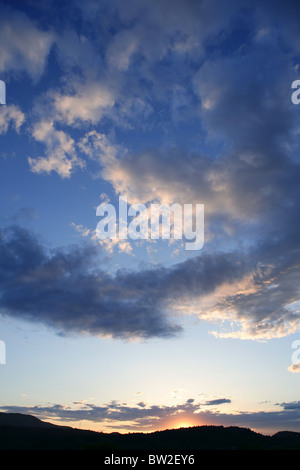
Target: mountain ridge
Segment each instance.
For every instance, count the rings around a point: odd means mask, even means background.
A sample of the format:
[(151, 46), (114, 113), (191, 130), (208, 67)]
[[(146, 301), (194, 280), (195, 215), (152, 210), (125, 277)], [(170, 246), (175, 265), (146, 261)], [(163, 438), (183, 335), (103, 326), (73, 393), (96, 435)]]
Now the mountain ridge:
[(186, 428), (170, 429), (148, 433), (137, 432), (124, 434), (118, 433), (106, 433), (79, 429), (66, 426), (55, 425), (41, 420), (31, 415), (16, 413), (8, 413), (0, 412), (0, 450), (95, 450), (127, 451), (132, 450), (165, 450), (169, 451), (184, 450), (194, 451), (203, 450), (300, 450), (300, 433), (289, 431), (280, 431), (271, 436), (258, 433), (248, 428), (233, 426), (226, 427), (222, 426), (205, 425)]

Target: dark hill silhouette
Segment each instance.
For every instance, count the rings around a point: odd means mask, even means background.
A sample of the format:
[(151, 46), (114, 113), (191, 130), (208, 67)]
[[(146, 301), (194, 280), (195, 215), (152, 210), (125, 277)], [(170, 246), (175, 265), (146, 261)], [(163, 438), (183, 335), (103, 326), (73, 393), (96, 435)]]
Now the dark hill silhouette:
[(168, 451), (186, 450), (186, 451), (209, 450), (300, 450), (300, 433), (294, 432), (279, 432), (271, 436), (262, 435), (246, 428), (215, 426), (202, 426), (161, 431), (146, 434), (140, 433), (130, 433), (126, 434), (114, 433), (104, 433), (77, 429), (69, 427), (54, 425), (40, 420), (32, 416), (12, 413), (0, 413), (0, 450), (77, 450), (91, 450), (122, 451), (135, 450)]
[(9, 425), (7, 426), (25, 427), (23, 426), (32, 427), (43, 427), (43, 428), (47, 427), (47, 428), (55, 426), (53, 424), (42, 421), (39, 419), (33, 416), (19, 413), (6, 413), (0, 412), (0, 426), (4, 426)]

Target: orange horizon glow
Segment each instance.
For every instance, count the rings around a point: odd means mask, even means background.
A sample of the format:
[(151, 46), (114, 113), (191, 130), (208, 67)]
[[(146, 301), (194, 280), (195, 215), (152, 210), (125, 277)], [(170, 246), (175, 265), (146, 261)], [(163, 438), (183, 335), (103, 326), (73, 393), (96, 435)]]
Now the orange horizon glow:
[(168, 423), (164, 423), (165, 427), (165, 428), (172, 429), (176, 429), (193, 427), (198, 426), (205, 424), (206, 423), (201, 422), (197, 419), (189, 417), (181, 417), (183, 416), (170, 420)]
[(136, 432), (146, 434), (159, 431), (174, 429), (187, 428), (208, 424), (189, 416), (175, 416), (161, 421), (161, 422), (146, 429), (142, 429), (137, 425), (135, 430), (131, 422), (123, 423), (123, 427), (117, 422), (114, 427), (112, 422), (107, 426), (108, 423), (100, 423), (94, 422), (94, 423), (84, 420), (70, 422), (51, 417), (45, 417), (44, 420), (55, 425), (61, 426), (65, 426), (83, 430), (89, 430), (91, 431), (108, 433), (117, 432), (121, 434), (134, 433)]
[[(123, 426), (116, 422), (115, 426), (111, 423), (93, 423), (87, 420), (73, 421), (71, 422), (67, 420), (66, 421), (51, 417), (44, 417), (43, 421), (59, 426), (66, 426), (75, 429), (98, 432), (107, 434), (114, 433), (125, 434), (136, 433), (149, 434), (157, 432), (183, 428), (189, 428), (201, 426), (208, 426), (212, 425), (217, 426), (231, 426), (228, 424), (217, 423), (212, 424), (207, 421), (201, 421), (195, 417), (187, 416), (186, 417), (180, 416), (174, 416), (163, 420), (155, 426), (148, 427), (148, 429), (141, 429), (141, 426), (134, 426), (132, 422), (123, 423)], [(252, 431), (266, 435), (272, 435), (279, 430), (276, 428), (273, 429), (268, 427), (249, 427)]]
[(174, 429), (187, 428), (192, 427), (195, 425), (190, 423), (184, 422), (179, 422), (179, 423), (174, 425), (173, 428)]

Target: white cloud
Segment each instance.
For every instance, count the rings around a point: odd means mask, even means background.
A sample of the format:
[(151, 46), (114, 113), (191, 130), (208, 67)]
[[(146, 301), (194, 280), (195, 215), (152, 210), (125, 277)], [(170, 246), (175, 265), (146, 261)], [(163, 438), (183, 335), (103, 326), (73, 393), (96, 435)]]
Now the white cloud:
[(92, 230), (88, 228), (83, 226), (82, 224), (78, 224), (72, 223), (71, 226), (73, 226), (76, 231), (83, 237), (89, 238), (99, 245), (109, 254), (114, 254), (115, 250), (119, 253), (124, 253), (132, 255), (133, 253), (133, 249), (131, 244), (129, 240), (121, 239), (117, 237), (114, 239), (105, 238), (107, 239), (99, 239), (96, 233), (96, 229)]
[(113, 93), (104, 85), (98, 82), (86, 82), (84, 85), (80, 84), (75, 86), (75, 92), (71, 94), (61, 94), (59, 93), (53, 94), (55, 119), (61, 121), (62, 121), (68, 125), (75, 125), (83, 121), (88, 121), (92, 123), (96, 123), (100, 121), (103, 116), (109, 111), (114, 104), (114, 100)]
[(300, 363), (293, 363), (288, 367), (288, 371), (292, 372), (293, 373), (300, 373)]
[(2, 134), (6, 133), (9, 127), (9, 125), (13, 125), (13, 126), (17, 132), (20, 128), (24, 122), (25, 118), (24, 114), (17, 106), (13, 105), (2, 105), (0, 108), (0, 134)]
[(72, 171), (76, 167), (82, 167), (86, 164), (77, 156), (75, 148), (75, 142), (68, 134), (63, 131), (55, 129), (53, 125), (53, 121), (44, 120), (35, 125), (33, 132), (33, 136), (36, 140), (45, 144), (46, 148), (46, 156), (41, 158), (41, 156), (36, 159), (31, 157), (28, 160), (32, 171), (36, 173), (49, 173), (55, 170), (62, 178), (69, 177)]
[(91, 158), (99, 161), (99, 163), (106, 164), (112, 164), (115, 160), (119, 151), (123, 149), (112, 144), (109, 139), (105, 134), (101, 134), (94, 130), (89, 132), (79, 141), (78, 146), (82, 152), (83, 152)]

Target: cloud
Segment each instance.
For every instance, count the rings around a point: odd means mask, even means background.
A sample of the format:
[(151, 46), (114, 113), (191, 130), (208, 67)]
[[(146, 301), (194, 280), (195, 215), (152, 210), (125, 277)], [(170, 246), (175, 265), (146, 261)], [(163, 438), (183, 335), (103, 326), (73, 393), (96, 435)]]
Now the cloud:
[(17, 132), (19, 132), (20, 128), (24, 122), (25, 120), (25, 116), (23, 112), (17, 106), (13, 105), (2, 105), (0, 108), (0, 134), (4, 134), (7, 132), (10, 125), (14, 127)]
[(103, 405), (97, 405), (90, 403), (81, 403), (75, 402), (68, 405), (55, 404), (46, 406), (1, 406), (1, 411), (30, 414), (45, 420), (59, 420), (66, 422), (75, 423), (83, 420), (92, 423), (98, 423), (108, 427), (138, 431), (145, 431), (155, 429), (165, 429), (180, 425), (180, 422), (188, 421), (195, 425), (215, 425), (249, 427), (258, 431), (274, 433), (274, 430), (299, 430), (299, 402), (278, 404), (282, 408), (278, 410), (245, 412), (223, 412), (207, 410), (202, 410), (201, 405), (193, 400), (187, 400), (186, 402), (172, 406), (168, 405), (146, 405), (139, 403), (132, 406), (121, 404), (115, 400)]
[(201, 405), (190, 399), (183, 403), (175, 405), (147, 405), (142, 401), (133, 406), (122, 404), (116, 401), (112, 401), (101, 406), (90, 403), (73, 403), (68, 406), (57, 404), (43, 407), (41, 406), (28, 407), (16, 406), (2, 406), (1, 409), (10, 412), (26, 413), (32, 414), (43, 419), (46, 417), (51, 419), (58, 418), (63, 421), (67, 421), (72, 422), (82, 420), (116, 427), (146, 429), (165, 425), (172, 420), (185, 419), (182, 417), (198, 417), (201, 413)]
[(169, 307), (187, 296), (191, 297), (211, 293), (222, 283), (237, 280), (245, 269), (245, 264), (233, 254), (220, 254), (212, 256), (202, 256), (194, 260), (189, 260), (170, 269), (159, 268), (135, 272), (119, 270), (115, 276), (110, 276), (100, 269), (95, 270), (93, 257), (99, 253), (97, 246), (88, 244), (85, 248), (72, 247), (66, 252), (57, 250), (51, 255), (29, 231), (16, 226), (2, 231), (1, 242), (2, 265), (0, 281), (2, 294), (0, 305), (5, 314), (43, 323), (65, 333), (86, 333), (112, 336), (116, 338), (145, 338), (169, 336), (180, 333), (182, 327), (172, 322), (168, 313)]
[[(289, 186), (287, 178), (299, 170), (298, 164), (289, 162), (288, 147), (292, 143), (292, 134), (298, 125), (294, 110), (290, 105), (289, 84), (295, 72), (290, 65), (290, 59), (275, 41), (262, 44), (259, 51), (251, 33), (248, 29), (246, 48), (241, 49), (239, 41), (232, 54), (220, 54), (219, 48), (231, 38), (230, 18), (234, 13), (234, 7), (228, 9), (225, 16), (206, 2), (187, 6), (181, 2), (172, 3), (166, 26), (163, 20), (167, 6), (155, 3), (156, 9), (132, 0), (125, 11), (121, 2), (114, 2), (108, 9), (108, 16), (114, 12), (120, 22), (119, 32), (107, 39), (107, 61), (116, 63), (118, 68), (135, 71), (125, 76), (114, 69), (114, 84), (118, 82), (118, 90), (113, 97), (116, 112), (109, 115), (113, 119), (117, 119), (116, 114), (126, 116), (129, 99), (138, 102), (152, 110), (150, 116), (155, 111), (154, 102), (164, 104), (168, 111), (176, 114), (182, 103), (197, 102), (196, 96), (203, 106), (198, 108), (198, 121), (204, 128), (210, 141), (217, 138), (224, 140), (225, 150), (216, 157), (213, 143), (211, 151), (192, 152), (178, 149), (163, 150), (155, 148), (138, 152), (127, 149), (126, 154), (106, 161), (99, 159), (102, 166), (102, 177), (109, 181), (117, 193), (126, 193), (128, 197), (143, 202), (156, 198), (170, 200), (180, 197), (186, 202), (205, 202), (206, 212), (220, 218), (220, 214), (226, 215), (228, 226), (235, 219), (252, 222), (268, 213), (273, 213), (274, 207), (288, 195), (286, 191)], [(210, 37), (217, 54), (207, 55), (201, 65), (186, 67), (187, 73), (170, 84), (170, 79), (164, 84), (158, 82), (164, 74), (154, 74), (161, 56), (157, 55), (153, 46), (160, 33), (163, 39), (158, 41), (167, 49), (178, 50), (177, 38), (188, 42), (195, 33), (199, 37), (199, 21), (203, 24), (199, 38)], [(77, 113), (75, 104), (81, 96), (67, 97), (65, 102), (70, 102), (70, 122), (74, 122)], [(253, 28), (255, 33), (256, 21), (263, 27), (259, 15), (260, 5), (254, 7)], [(140, 77), (154, 85), (149, 93), (149, 87), (141, 88)], [(213, 38), (221, 28), (224, 34), (218, 38), (221, 45), (216, 47)], [(169, 60), (168, 70), (176, 69), (176, 61)], [(91, 6), (100, 14), (103, 10), (91, 1)], [(140, 59), (132, 60), (138, 49)], [(252, 75), (255, 69), (261, 70), (260, 75)], [(134, 125), (141, 125), (137, 114)], [(106, 79), (111, 78), (108, 66)], [(128, 54), (123, 53), (132, 43)], [(244, 21), (245, 13), (238, 11)], [(146, 67), (151, 64), (152, 74)], [(174, 92), (170, 99), (170, 87)], [(165, 53), (160, 46), (160, 55)], [(85, 108), (81, 116), (85, 119)], [(193, 53), (198, 49), (194, 44)], [(64, 114), (67, 120), (69, 111)], [(92, 120), (94, 111), (90, 110)]]
[(63, 94), (59, 93), (53, 94), (54, 108), (55, 117), (56, 121), (61, 121), (70, 126), (81, 124), (83, 122), (87, 121), (95, 124), (99, 122), (103, 116), (105, 116), (114, 104), (114, 100), (113, 93), (104, 85), (99, 82), (93, 82), (89, 81), (84, 84), (76, 84), (73, 92), (69, 94)]
[[(239, 253), (205, 253), (168, 268), (158, 267), (138, 271), (118, 270), (114, 276), (106, 274), (104, 269), (96, 268), (93, 258), (98, 255), (101, 263), (101, 252), (96, 244), (73, 246), (67, 251), (55, 250), (51, 255), (38, 240), (27, 230), (15, 226), (2, 231), (1, 241), (2, 267), (0, 280), (2, 293), (0, 305), (5, 314), (43, 323), (66, 334), (76, 333), (109, 336), (116, 338), (141, 338), (166, 337), (179, 334), (183, 328), (174, 322), (171, 315), (194, 314), (204, 321), (217, 322), (231, 320), (230, 331), (225, 330), (226, 322), (221, 331), (213, 332), (218, 337), (236, 337), (248, 339), (266, 339), (285, 336), (299, 329), (299, 312), (288, 306), (298, 293), (298, 279), (293, 269), (287, 270), (284, 265), (264, 270), (257, 267), (256, 253), (247, 255)], [(272, 284), (276, 281), (279, 287)]]
[(199, 410), (199, 405), (187, 402), (173, 406), (159, 406), (157, 405), (147, 406), (143, 403), (139, 403), (135, 406), (128, 406), (112, 400), (111, 402), (102, 406), (98, 406), (91, 403), (83, 404), (79, 407), (76, 403), (71, 406), (56, 405), (45, 407), (23, 407), (13, 406), (14, 407), (5, 406), (0, 409), (10, 412), (31, 413), (39, 417), (46, 416), (54, 418), (57, 417), (63, 420), (69, 421), (86, 420), (93, 422), (114, 422), (119, 425), (123, 422), (131, 421), (143, 428), (151, 426), (159, 420), (163, 420), (171, 416), (175, 417), (184, 413), (193, 413)]
[(45, 120), (35, 124), (32, 135), (39, 142), (43, 143), (46, 147), (46, 156), (35, 158), (29, 157), (28, 160), (31, 170), (36, 173), (50, 173), (54, 171), (58, 173), (62, 178), (70, 177), (72, 171), (77, 167), (83, 168), (86, 163), (77, 156), (74, 139), (73, 139), (65, 132), (61, 130), (57, 130), (54, 126), (52, 120)]
[(293, 373), (299, 373), (300, 371), (300, 363), (293, 363), (288, 367), (288, 371), (292, 372)]
[[(56, 31), (55, 56), (62, 71), (67, 76), (68, 80), (63, 80), (64, 85), (67, 87), (73, 86), (74, 79), (89, 80), (95, 80), (99, 75), (99, 71), (103, 69), (103, 59), (97, 43), (93, 39), (90, 35), (91, 24), (86, 25), (86, 31), (80, 31), (75, 28), (72, 20), (68, 22), (68, 15), (62, 14), (63, 20), (63, 27), (57, 27)], [(70, 2), (66, 5), (70, 18), (73, 10), (74, 2)], [(56, 24), (56, 17), (51, 24)], [(59, 9), (60, 5), (54, 5)]]
[[(297, 134), (300, 120), (290, 101), (290, 84), (296, 71), (291, 65), (291, 57), (278, 41), (279, 29), (268, 39), (262, 34), (263, 18), (259, 15), (268, 5), (267, 1), (256, 7), (245, 35), (240, 42), (235, 40), (235, 50), (225, 48), (226, 41), (232, 40), (231, 32), (227, 27), (213, 55), (207, 57), (192, 76), (193, 88), (202, 105), (199, 112), (209, 145), (203, 147), (207, 150), (192, 152), (175, 148), (152, 148), (148, 150), (118, 152), (113, 146), (108, 158), (103, 151), (103, 134), (94, 133), (91, 145), (102, 167), (101, 176), (111, 183), (116, 193), (126, 194), (131, 202), (145, 202), (155, 200), (204, 203), (208, 236), (208, 251), (220, 245), (225, 249), (233, 246), (242, 260), (247, 253), (249, 265), (234, 282), (217, 284), (211, 292), (200, 292), (197, 297), (189, 287), (181, 296), (165, 296), (170, 307), (182, 312), (197, 314), (202, 319), (232, 320), (235, 330), (214, 332), (215, 336), (266, 339), (283, 336), (299, 331), (299, 310), (296, 303), (299, 298), (299, 217), (299, 168)], [(126, 68), (133, 67), (135, 49), (127, 57)], [(133, 41), (132, 34), (126, 33), (125, 39)], [(135, 15), (139, 10), (133, 2)], [(253, 70), (260, 70), (256, 75)]]
[[(155, 73), (160, 61), (171, 54), (172, 58), (171, 63), (179, 70), (189, 70), (179, 75), (172, 85), (173, 94), (171, 112), (178, 120), (178, 110), (183, 107), (187, 110), (195, 95), (188, 91), (191, 87), (182, 86), (182, 80), (194, 73), (194, 67), (177, 67), (175, 63), (187, 54), (194, 58), (203, 52), (203, 44), (207, 35), (219, 33), (224, 23), (234, 12), (233, 8), (218, 6), (217, 10), (207, 1), (187, 5), (178, 0), (164, 4), (155, 1), (155, 7), (151, 4), (133, 1), (125, 8), (121, 1), (95, 3), (91, 0), (83, 7), (77, 1), (68, 5), (70, 15), (61, 15), (62, 23), (53, 22), (51, 38), (55, 45), (53, 57), (58, 66), (56, 87), (49, 90), (44, 97), (46, 105), (43, 110), (42, 120), (52, 120), (54, 129), (59, 129), (59, 125), (75, 127), (95, 125), (107, 119), (114, 125), (133, 129), (151, 126), (156, 118), (157, 102), (165, 104), (170, 88), (170, 81), (164, 74)], [(36, 171), (56, 171), (62, 176), (71, 171), (66, 167), (71, 163), (64, 158), (64, 167), (62, 172), (57, 160), (62, 158), (54, 156), (51, 160), (42, 158), (37, 162), (29, 162)], [(71, 20), (79, 15), (82, 19), (82, 27), (76, 31)], [(101, 30), (97, 24), (97, 17), (101, 18)], [(111, 21), (115, 25), (116, 31), (111, 31)], [(94, 12), (93, 19), (87, 12)], [(166, 14), (169, 22), (163, 21)], [(23, 17), (25, 13), (15, 12)], [(45, 50), (45, 60), (49, 51)], [(39, 60), (41, 68), (44, 60)]]
[(205, 403), (206, 406), (212, 406), (219, 405), (227, 403), (231, 403), (231, 400), (226, 398), (221, 398), (219, 399), (215, 399), (207, 401)]
[[(94, 131), (85, 141), (89, 152), (99, 159), (103, 167), (102, 175), (112, 183), (117, 193), (126, 194), (132, 202), (143, 202), (153, 199), (172, 201), (187, 202), (204, 202), (206, 227), (211, 239), (207, 244), (217, 248), (220, 238), (226, 250), (226, 239), (230, 247), (233, 238), (244, 238), (245, 244), (241, 243), (236, 255), (242, 262), (247, 254), (248, 267), (234, 283), (230, 281), (217, 285), (212, 294), (200, 291), (197, 298), (188, 287), (182, 298), (168, 296), (170, 307), (178, 311), (195, 314), (204, 319), (231, 319), (238, 328), (231, 331), (214, 332), (215, 336), (265, 339), (284, 336), (299, 330), (299, 311), (294, 304), (299, 299), (298, 240), (300, 229), (297, 216), (299, 195), (299, 163), (291, 159), (278, 147), (278, 161), (270, 161), (268, 154), (254, 161), (244, 155), (230, 155), (216, 161), (194, 155), (190, 156), (178, 151), (162, 152), (150, 152), (137, 155), (123, 151), (110, 144), (106, 137)], [(232, 223), (232, 230), (226, 233), (224, 229)]]
[(293, 401), (295, 402), (290, 402), (286, 403), (284, 402), (280, 404), (280, 406), (284, 406), (282, 407), (286, 410), (299, 410), (300, 408), (300, 402), (298, 401)]
[[(220, 5), (218, 9), (209, 1), (195, 2), (186, 3), (179, 0), (168, 0), (162, 4), (157, 0), (142, 3), (136, 0), (129, 0), (126, 6), (119, 0), (98, 3), (93, 0), (89, 0), (85, 6), (76, 0), (75, 4), (80, 11), (80, 15), (87, 21), (91, 28), (96, 27), (92, 20), (101, 17), (104, 31), (106, 32), (112, 19), (117, 26), (107, 49), (106, 59), (112, 67), (122, 70), (127, 70), (133, 55), (137, 54), (143, 61), (138, 63), (144, 68), (149, 64), (162, 59), (169, 53), (179, 54), (188, 53), (199, 55), (203, 50), (203, 43), (206, 37), (211, 34), (217, 34), (234, 11), (234, 2), (232, 7)], [(103, 32), (98, 32), (98, 39)]]
[[(154, 200), (201, 203), (205, 205), (206, 252), (171, 269), (159, 268), (138, 273), (120, 272), (113, 278), (100, 277), (102, 289), (109, 287), (110, 296), (98, 300), (95, 287), (90, 297), (93, 322), (86, 328), (90, 331), (105, 331), (104, 325), (95, 312), (101, 310), (108, 318), (110, 309), (114, 312), (129, 312), (128, 318), (141, 318), (141, 331), (137, 320), (136, 332), (124, 319), (124, 335), (154, 335), (168, 329), (166, 311), (196, 314), (202, 320), (232, 322), (234, 329), (213, 332), (216, 336), (266, 339), (286, 335), (299, 330), (299, 310), (296, 303), (299, 298), (299, 180), (298, 137), (299, 119), (290, 99), (290, 84), (296, 72), (294, 48), (285, 48), (291, 39), (286, 23), (283, 29), (284, 42), (278, 41), (281, 29), (275, 26), (270, 35), (270, 22), (263, 14), (270, 6), (269, 2), (259, 2), (248, 19), (250, 3), (245, 1), (243, 9), (236, 10), (237, 3), (224, 7), (208, 1), (187, 3), (179, 1), (147, 3), (131, 0), (126, 6), (120, 1), (97, 3), (90, 0), (83, 6), (76, 2), (70, 10), (82, 13), (82, 26), (78, 34), (73, 30), (71, 20), (64, 20), (62, 30), (57, 32), (55, 58), (60, 67), (59, 84), (43, 96), (44, 101), (36, 104), (37, 114), (33, 114), (32, 137), (45, 148), (45, 155), (29, 156), (30, 169), (38, 174), (55, 172), (67, 178), (78, 168), (87, 168), (90, 159), (99, 164), (99, 175), (110, 184), (116, 194), (126, 194), (129, 202), (146, 202)], [(123, 124), (125, 116), (133, 116), (137, 131), (146, 125), (151, 131), (156, 130), (190, 102), (195, 103), (192, 113), (198, 112), (199, 136), (195, 149), (180, 149), (175, 142), (160, 145), (154, 141), (150, 148), (139, 144), (137, 149), (130, 149), (130, 137), (124, 145), (115, 144), (110, 124)], [(25, 37), (31, 31), (41, 39), (40, 68), (27, 55), (20, 66), (36, 77), (42, 72), (52, 39), (23, 14), (16, 12), (10, 16), (12, 22), (22, 22)], [(63, 316), (63, 302), (71, 309), (71, 298), (63, 297), (63, 286), (72, 293), (79, 281), (72, 275), (63, 279), (59, 297), (45, 291), (44, 321), (50, 321), (50, 305), (56, 306), (54, 299), (58, 300), (56, 325), (72, 330), (74, 324)], [(22, 116), (10, 108), (9, 121), (19, 129)], [(148, 313), (158, 327), (156, 334), (146, 322)], [(6, 306), (8, 313), (16, 310), (10, 296)], [(276, 12), (285, 10), (283, 3), (276, 2)], [(101, 32), (95, 19), (104, 17)], [(164, 141), (168, 133), (164, 128), (159, 137)], [(146, 123), (138, 119), (141, 115), (149, 117)], [(80, 298), (83, 312), (89, 309)], [(19, 298), (26, 295), (19, 285)], [(96, 276), (91, 279), (91, 286), (96, 286)], [(113, 32), (109, 27), (113, 18), (115, 27)], [(35, 309), (30, 298), (28, 310)], [(6, 131), (7, 121), (3, 120), (2, 128)], [(7, 48), (12, 58), (15, 50)], [(59, 275), (54, 284), (58, 290)], [(290, 11), (298, 11), (289, 3)], [(78, 319), (78, 331), (83, 327)]]
[(71, 224), (78, 233), (80, 233), (82, 237), (88, 237), (95, 242), (104, 249), (108, 254), (113, 254), (116, 247), (118, 251), (120, 253), (132, 254), (133, 250), (132, 246), (128, 240), (124, 240), (117, 238), (111, 239), (107, 238), (103, 239), (99, 239), (95, 230), (87, 229), (89, 228), (73, 223)]
[(5, 73), (11, 72), (18, 73), (26, 72), (33, 80), (39, 79), (43, 72), (46, 64), (47, 57), (54, 42), (55, 36), (52, 32), (44, 31), (37, 26), (26, 14), (20, 11), (12, 9), (8, 6), (0, 5), (0, 72)]
[[(119, 273), (114, 278), (95, 266), (96, 260), (100, 263), (99, 248), (94, 245), (75, 246), (66, 251), (56, 250), (49, 254), (40, 241), (27, 230), (15, 226), (1, 231), (1, 243), (0, 250), (2, 262), (0, 273), (1, 296), (0, 307), (4, 315), (17, 317), (44, 324), (64, 334), (90, 334), (127, 339), (159, 337), (168, 337), (179, 333), (182, 329), (168, 320), (167, 315), (161, 313), (156, 301), (150, 298), (146, 286), (140, 291), (142, 284), (134, 274)], [(144, 282), (151, 282), (151, 272), (148, 280), (146, 272)]]

